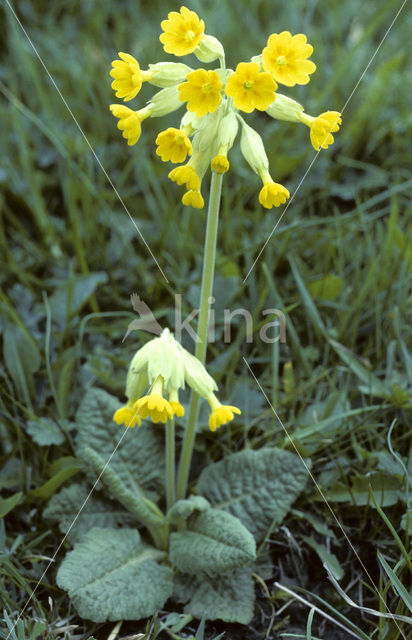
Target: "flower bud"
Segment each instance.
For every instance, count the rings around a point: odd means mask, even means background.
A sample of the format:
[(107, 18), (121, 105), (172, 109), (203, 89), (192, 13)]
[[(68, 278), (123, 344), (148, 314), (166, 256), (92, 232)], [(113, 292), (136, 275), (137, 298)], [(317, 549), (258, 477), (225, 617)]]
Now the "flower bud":
[(242, 120), (242, 132), (240, 145), (242, 153), (248, 163), (255, 172), (259, 174), (262, 171), (268, 171), (269, 164), (261, 136), (253, 129)]
[(260, 55), (253, 56), (251, 59), (251, 62), (259, 64), (261, 71), (263, 68), (262, 61), (263, 57), (262, 54), (258, 54)]
[(194, 51), (194, 53), (198, 59), (202, 62), (206, 63), (210, 63), (219, 58), (224, 60), (224, 50), (222, 45), (218, 39), (213, 36), (208, 35), (204, 35)]
[(150, 107), (152, 117), (160, 117), (168, 114), (176, 110), (182, 106), (182, 102), (179, 100), (179, 96), (177, 86), (174, 86), (165, 88), (155, 94), (148, 103)]
[(166, 62), (161, 62), (154, 64), (149, 64), (149, 70), (153, 73), (153, 77), (150, 80), (150, 84), (155, 86), (164, 88), (176, 85), (184, 81), (188, 73), (194, 70), (182, 63)]
[(232, 147), (238, 131), (238, 119), (234, 110), (230, 110), (221, 120), (219, 125), (218, 138), (218, 143), (219, 147), (223, 147), (226, 151)]
[(303, 111), (303, 107), (296, 101), (284, 95), (277, 93), (275, 101), (266, 109), (266, 113), (272, 117), (281, 120), (295, 122), (299, 122), (300, 120), (299, 116)]

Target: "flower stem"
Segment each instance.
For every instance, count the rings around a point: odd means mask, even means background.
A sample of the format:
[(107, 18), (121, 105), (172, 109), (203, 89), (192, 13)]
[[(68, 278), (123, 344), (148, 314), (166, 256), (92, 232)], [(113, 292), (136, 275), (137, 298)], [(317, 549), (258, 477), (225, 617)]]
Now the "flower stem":
[[(195, 355), (204, 365), (206, 356), (210, 298), (212, 294), (215, 264), (217, 233), (219, 216), (221, 189), (223, 175), (212, 172), (204, 254), (200, 302), (197, 336), (198, 340), (195, 349)], [(196, 428), (199, 410), (199, 396), (192, 390), (189, 408), (188, 418), (179, 465), (177, 484), (177, 499), (183, 499), (186, 493), (188, 479), (194, 444)]]
[(166, 426), (166, 489), (167, 509), (169, 510), (175, 502), (175, 429), (174, 419), (168, 419)]

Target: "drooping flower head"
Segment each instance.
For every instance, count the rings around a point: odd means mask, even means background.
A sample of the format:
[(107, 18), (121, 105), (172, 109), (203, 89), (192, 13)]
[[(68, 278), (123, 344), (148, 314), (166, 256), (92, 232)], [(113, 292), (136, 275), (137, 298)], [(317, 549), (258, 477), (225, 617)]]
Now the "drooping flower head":
[(111, 86), (115, 91), (116, 97), (129, 101), (135, 97), (141, 89), (143, 81), (153, 77), (153, 73), (146, 71), (142, 71), (138, 62), (134, 57), (126, 53), (119, 52), (119, 60), (114, 60), (112, 63), (113, 68), (110, 74), (114, 79)]
[(313, 147), (317, 152), (320, 148), (327, 149), (334, 141), (332, 134), (332, 132), (337, 132), (342, 121), (340, 112), (329, 111), (321, 114), (318, 117), (314, 118), (305, 114), (300, 114), (300, 121), (306, 124), (310, 127), (310, 137)]
[(185, 111), (178, 128), (171, 126), (156, 136), (156, 153), (164, 162), (183, 163), (189, 158), (185, 165), (176, 168), (169, 172), (169, 179), (186, 189), (182, 198), (183, 204), (199, 209), (203, 208), (202, 181), (208, 169), (220, 174), (226, 173), (230, 167), (228, 155), (241, 128), (241, 148), (244, 158), (263, 183), (258, 196), (260, 204), (267, 209), (284, 204), (289, 197), (288, 190), (272, 178), (262, 138), (247, 124), (242, 116), (255, 110), (264, 111), (274, 119), (306, 124), (310, 129), (310, 139), (315, 150), (326, 149), (334, 141), (332, 133), (338, 131), (342, 119), (337, 111), (326, 111), (316, 118), (305, 113), (303, 107), (294, 100), (277, 92), (278, 84), (290, 86), (307, 84), (317, 67), (309, 58), (314, 51), (304, 34), (293, 35), (288, 31), (271, 34), (261, 53), (252, 57), (250, 62), (240, 62), (234, 70), (226, 68), (224, 46), (213, 36), (205, 34), (205, 24), (196, 13), (183, 6), (179, 12), (173, 11), (161, 22), (162, 32), (160, 39), (166, 52), (179, 57), (192, 52), (201, 63), (208, 64), (219, 60), (220, 68), (192, 68), (181, 63), (161, 62), (149, 65), (147, 70), (142, 70), (134, 57), (126, 53), (119, 53), (120, 59), (113, 62), (112, 84), (118, 98), (128, 101), (137, 95), (144, 81), (163, 89), (152, 97), (143, 109), (134, 111), (122, 105), (111, 105), (112, 112), (119, 120), (118, 126), (131, 146), (139, 139), (143, 118), (160, 117), (183, 107)]
[(180, 163), (185, 161), (187, 156), (192, 154), (192, 145), (187, 135), (181, 130), (174, 128), (168, 128), (167, 130), (160, 133), (156, 139), (156, 143), (158, 146), (156, 152), (164, 162), (169, 161), (176, 163)]
[[(206, 370), (202, 363), (179, 344), (169, 330), (165, 329), (159, 338), (152, 339), (137, 351), (131, 362), (127, 376), (126, 387), (127, 404), (116, 411), (113, 418), (116, 423), (132, 427), (140, 423), (142, 419), (150, 418), (154, 423), (160, 422), (164, 423), (176, 416), (181, 418), (184, 414), (184, 408), (179, 401), (179, 390), (184, 388), (186, 383), (198, 394), (208, 400), (212, 410), (209, 422), (210, 429), (214, 430), (219, 426), (232, 420), (235, 414), (240, 414), (240, 410), (235, 407), (226, 407), (220, 403), (214, 393), (217, 389), (216, 383)], [(148, 393), (142, 395), (148, 386)], [(168, 396), (167, 400), (164, 394)]]

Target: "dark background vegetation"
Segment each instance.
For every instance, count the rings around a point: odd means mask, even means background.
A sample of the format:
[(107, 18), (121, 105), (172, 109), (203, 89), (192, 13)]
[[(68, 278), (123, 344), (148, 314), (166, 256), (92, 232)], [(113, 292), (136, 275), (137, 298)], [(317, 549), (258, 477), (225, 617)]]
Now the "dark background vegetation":
[[(259, 583), (256, 617), (248, 630), (217, 622), (207, 625), (206, 637), (225, 630), (228, 638), (262, 638), (271, 623), (270, 638), (305, 637), (309, 606), (292, 604), (271, 618), (287, 601), (273, 582), (307, 590), (303, 596), (338, 620), (337, 610), (372, 638), (395, 640), (402, 636), (394, 621), (381, 619), (347, 605), (329, 581), (321, 563), (334, 557), (342, 572), (341, 585), (360, 606), (408, 614), (407, 607), (377, 559), (378, 550), (393, 569), (402, 556), (400, 540), (408, 549), (407, 470), (411, 476), (412, 338), (411, 319), (412, 229), (410, 135), (412, 121), (410, 47), (412, 13), (407, 4), (352, 96), (352, 92), (401, 5), (401, 1), (319, 0), (284, 2), (203, 0), (189, 3), (206, 22), (206, 31), (224, 42), (229, 67), (260, 52), (271, 32), (307, 33), (317, 70), (307, 86), (283, 90), (302, 103), (309, 114), (344, 108), (342, 128), (333, 146), (321, 153), (300, 185), (314, 155), (307, 127), (274, 121), (262, 113), (247, 118), (263, 137), (275, 179), (297, 194), (247, 280), (243, 281), (282, 210), (263, 211), (258, 202), (259, 179), (250, 170), (236, 148), (231, 155), (231, 169), (224, 181), (215, 288), (218, 341), (209, 347), (208, 363), (219, 384), (222, 397), (242, 407), (242, 419), (212, 435), (205, 430), (199, 439), (201, 458), (218, 459), (227, 451), (268, 445), (292, 446), (245, 364), (246, 358), (302, 456), (312, 458), (313, 474), (379, 590), (380, 599), (312, 482), (268, 545), (274, 566), (265, 591)], [(174, 293), (181, 293), (185, 311), (197, 306), (206, 212), (182, 207), (179, 189), (167, 179), (168, 167), (155, 156), (155, 134), (179, 122), (178, 114), (144, 122), (142, 136), (136, 147), (127, 148), (107, 107), (115, 101), (107, 72), (118, 51), (132, 52), (144, 69), (149, 62), (169, 60), (158, 39), (161, 19), (180, 6), (168, 1), (14, 1), (16, 12), (68, 106), (62, 100), (5, 1), (0, 8), (0, 106), (1, 314), (4, 360), (1, 385), (0, 550), (0, 596), (6, 616), (14, 621), (62, 538), (41, 519), (48, 497), (59, 488), (67, 460), (73, 455), (69, 428), (85, 388), (93, 383), (122, 398), (126, 366), (144, 336), (135, 333), (121, 341), (132, 315), (129, 297), (134, 290), (151, 306), (163, 326), (174, 324)], [(65, 596), (55, 585), (55, 566), (50, 567), (15, 632), (18, 638), (32, 637), (35, 618), (48, 621), (43, 639), (65, 633), (80, 638), (107, 638), (113, 625), (94, 625), (80, 620)], [(269, 347), (258, 338), (263, 309), (281, 308), (288, 317), (287, 343)], [(246, 342), (243, 321), (234, 322), (230, 346), (222, 341), (222, 307), (251, 309), (256, 320), (253, 343)], [(38, 420), (50, 420), (67, 434), (62, 444), (44, 448), (35, 441)], [(165, 282), (91, 150), (90, 144), (168, 278)], [(315, 638), (350, 637), (316, 613), (312, 629)], [(121, 635), (144, 632), (146, 621), (124, 624)], [(154, 90), (146, 85), (132, 104), (141, 107)], [(408, 588), (406, 560), (397, 569), (398, 578)], [(384, 510), (384, 514), (373, 506), (369, 486)], [(194, 632), (193, 622), (182, 634)], [(318, 596), (335, 608), (331, 612)], [(406, 638), (409, 626), (400, 624)]]

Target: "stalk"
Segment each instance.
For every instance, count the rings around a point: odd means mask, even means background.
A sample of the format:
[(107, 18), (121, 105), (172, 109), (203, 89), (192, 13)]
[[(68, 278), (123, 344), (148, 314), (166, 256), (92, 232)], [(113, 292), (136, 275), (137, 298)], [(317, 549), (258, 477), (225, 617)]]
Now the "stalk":
[[(215, 267), (217, 234), (220, 206), (220, 199), (223, 174), (212, 172), (205, 243), (200, 302), (197, 334), (198, 338), (195, 350), (195, 355), (204, 365), (206, 356), (209, 312), (209, 299), (212, 294)], [(190, 401), (187, 423), (179, 465), (177, 484), (177, 499), (183, 499), (186, 493), (189, 473), (193, 450), (199, 410), (200, 397), (192, 390)]]
[(173, 505), (175, 501), (175, 426), (174, 419), (168, 419), (166, 426), (166, 489), (167, 509), (169, 510)]

